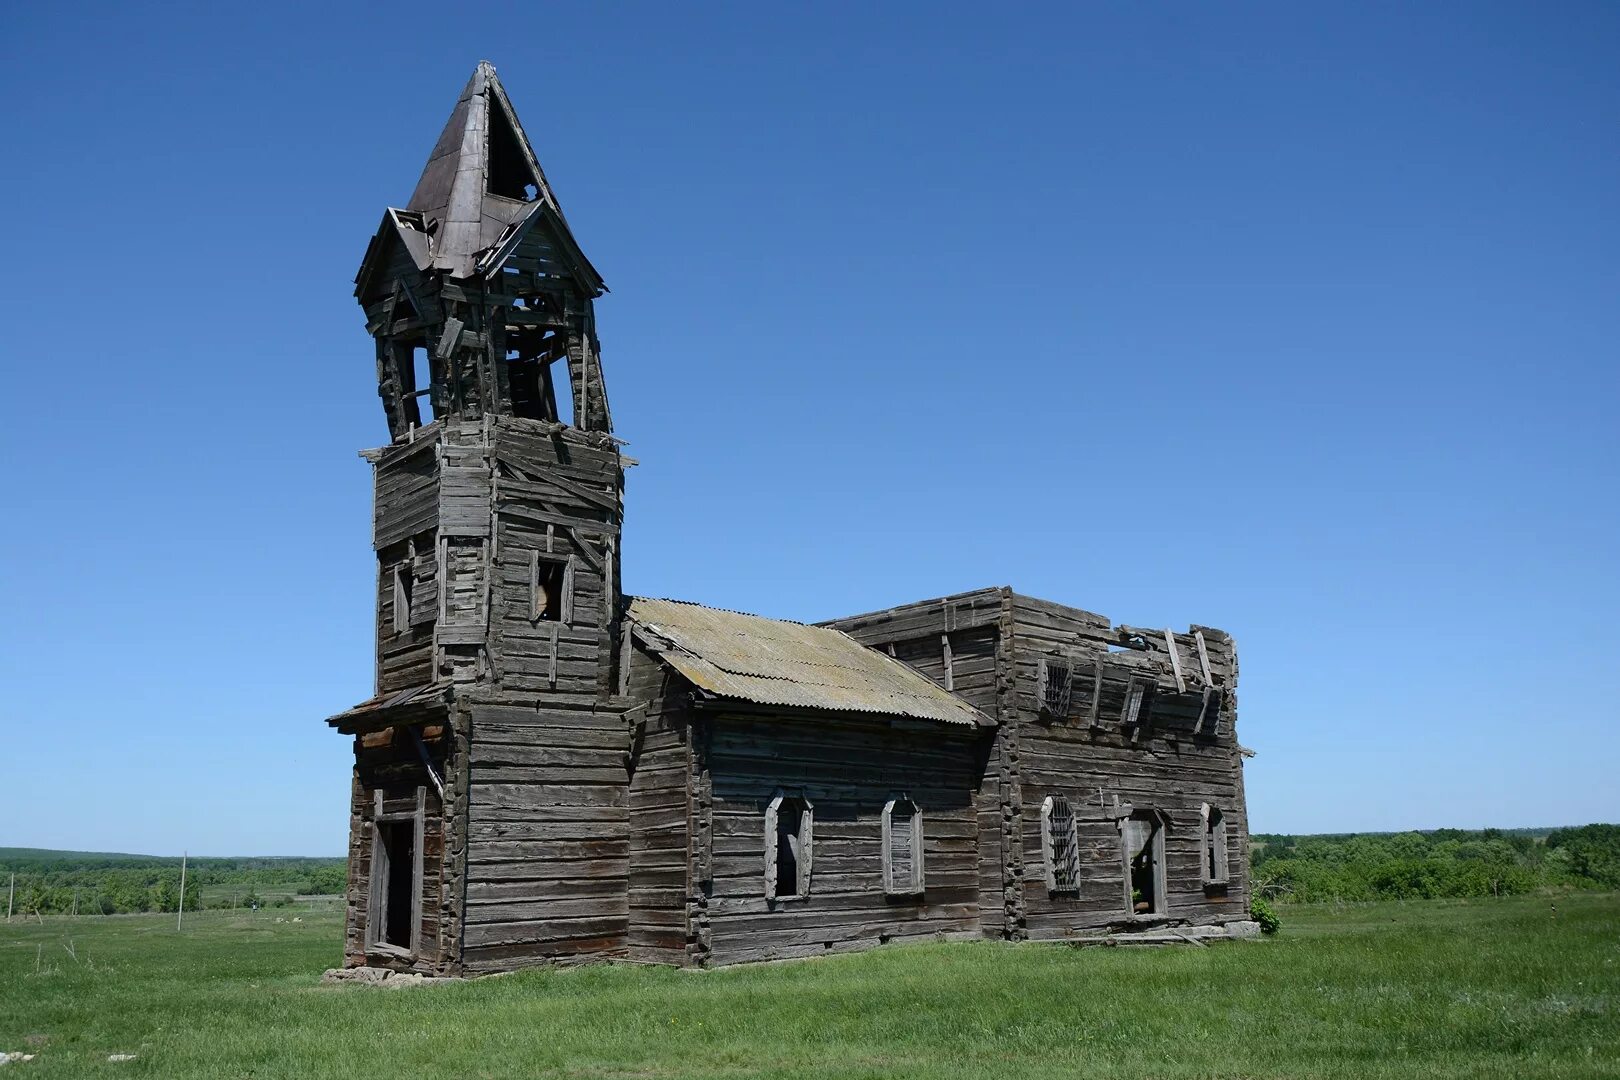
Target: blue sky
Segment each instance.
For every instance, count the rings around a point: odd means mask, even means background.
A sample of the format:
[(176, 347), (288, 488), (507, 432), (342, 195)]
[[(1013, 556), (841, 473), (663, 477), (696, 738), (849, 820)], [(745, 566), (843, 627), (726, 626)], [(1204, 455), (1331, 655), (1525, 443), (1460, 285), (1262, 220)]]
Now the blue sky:
[(481, 57), (496, 63), (581, 242), (611, 285), (597, 310), (616, 425), (642, 463), (630, 473), (623, 573), (628, 589), (808, 621), (1002, 582), (1140, 626), (1218, 624), (1238, 636), (1251, 823), (1256, 832), (1509, 826), (1620, 820), (1620, 714), (1614, 694), (1620, 424), (1620, 8), (1610, 4), (1091, 6), (537, 6), (474, 18), (466, 7), (396, 3), (377, 19), (346, 6), (15, 6), (0, 18), (6, 196), (4, 493), (0, 844), (193, 853), (341, 853), (350, 747), (320, 722), (372, 688), (369, 471), (354, 451), (386, 440), (371, 351), (349, 283), (383, 207), (403, 203), (463, 83)]

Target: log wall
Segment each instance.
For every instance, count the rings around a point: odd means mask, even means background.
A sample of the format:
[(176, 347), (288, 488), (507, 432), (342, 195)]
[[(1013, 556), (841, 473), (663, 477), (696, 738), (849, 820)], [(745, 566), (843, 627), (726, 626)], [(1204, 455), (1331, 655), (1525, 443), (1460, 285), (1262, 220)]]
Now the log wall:
[[(1192, 732), (1199, 705), (1178, 694), (1162, 632), (1143, 634), (1147, 650), (1119, 650), (1119, 631), (1102, 616), (1014, 594), (1012, 641), (1022, 796), (1023, 912), (1029, 938), (1063, 937), (1109, 927), (1162, 921), (1200, 923), (1247, 917), (1247, 833), (1240, 760), (1230, 703), (1223, 710), (1218, 735), (1212, 721), (1198, 734)], [(1127, 899), (1122, 842), (1116, 800), (1120, 807), (1158, 811), (1169, 820), (1164, 833), (1168, 910), (1152, 917), (1134, 918)], [(1066, 796), (1075, 810), (1080, 853), (1080, 884), (1075, 894), (1047, 891), (1039, 809), (1047, 795)], [(1201, 803), (1218, 806), (1228, 818), (1229, 885), (1206, 889), (1203, 882)], [(1065, 717), (1042, 714), (1039, 665), (1042, 657), (1070, 660), (1075, 671), (1072, 697)], [(1155, 681), (1152, 715), (1139, 731), (1122, 725), (1126, 679), (1132, 674)], [(1235, 685), (1235, 655), (1230, 638), (1217, 630), (1203, 629), (1214, 683), (1230, 691)], [(1174, 635), (1186, 682), (1198, 682), (1196, 645), (1189, 633)], [(1094, 728), (1091, 723), (1092, 663), (1101, 657), (1106, 670)]]
[[(694, 722), (712, 789), (712, 819), (707, 851), (698, 853), (711, 874), (702, 943), (703, 961), (717, 965), (846, 951), (903, 939), (980, 936), (976, 795), (986, 740), (977, 733), (959, 733), (939, 724), (894, 725), (843, 718), (777, 718), (745, 712), (704, 713)], [(810, 895), (803, 898), (767, 900), (764, 890), (764, 824), (767, 805), (779, 788), (806, 797), (813, 805), (814, 828)], [(904, 792), (920, 806), (924, 827), (925, 892), (920, 896), (887, 896), (882, 875), (881, 818), (884, 803)]]
[(692, 881), (690, 851), (693, 787), (683, 680), (669, 672), (659, 660), (636, 646), (628, 682), (628, 698), (640, 703), (629, 716), (631, 768), (629, 788), (629, 909), (628, 954), (631, 960), (681, 965), (687, 962), (689, 892)]
[(545, 962), (625, 955), (628, 909), (626, 886), (629, 863), (628, 781), (624, 719), (618, 710), (478, 704), (470, 705), (471, 721), (463, 969), (469, 975)]
[[(1230, 636), (1210, 627), (1173, 635), (1183, 680), (1178, 684), (1163, 631), (1127, 631), (1092, 613), (1019, 595), (1008, 589), (988, 589), (830, 622), (865, 644), (889, 652), (996, 718), (1000, 725), (978, 793), (982, 923), (987, 934), (1009, 938), (1058, 937), (1151, 921), (1208, 922), (1247, 917), (1247, 823), (1235, 722), (1236, 656)], [(1165, 844), (1168, 911), (1140, 920), (1129, 910), (1117, 807), (1157, 810), (1166, 817)], [(1046, 889), (1040, 815), (1045, 797), (1062, 794), (1076, 807), (1082, 883), (1076, 895)], [(1204, 887), (1201, 808), (1204, 802), (1221, 809), (1227, 820), (1229, 881), (1224, 887)], [(1068, 715), (1056, 720), (1041, 710), (1041, 659), (1069, 663), (1074, 673)], [(1145, 723), (1131, 728), (1120, 722), (1131, 677), (1153, 682), (1155, 689)], [(1219, 690), (1200, 730), (1202, 665), (1192, 631), (1202, 631), (1212, 681)], [(1101, 658), (1105, 676), (1093, 711), (1093, 663)], [(942, 640), (949, 640), (949, 676)]]
[[(827, 623), (868, 646), (888, 652), (997, 720), (1003, 711), (1004, 589), (986, 589), (902, 606)], [(1002, 732), (995, 733), (974, 795), (978, 826), (979, 902), (982, 928), (987, 936), (1002, 937), (1006, 926), (1005, 847), (1010, 824), (1005, 810), (1010, 800), (1007, 746)]]

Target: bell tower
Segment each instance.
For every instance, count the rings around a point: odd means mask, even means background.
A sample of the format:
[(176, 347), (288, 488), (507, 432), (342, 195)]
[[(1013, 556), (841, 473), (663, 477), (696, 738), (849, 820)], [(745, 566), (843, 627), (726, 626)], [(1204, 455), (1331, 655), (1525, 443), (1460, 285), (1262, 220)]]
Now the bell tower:
[(392, 443), (368, 454), (376, 466), (375, 543), (379, 559), (378, 693), (443, 683), (478, 684), (483, 695), (532, 692), (569, 697), (609, 694), (620, 604), (617, 567), (623, 471), (603, 378), (593, 304), (606, 287), (577, 243), (493, 67), (481, 62), (455, 105), (405, 209), (387, 209), (356, 277), (356, 293), (375, 343), (379, 388)]
[(376, 343), (379, 390), (395, 442), (438, 419), (475, 420), (492, 414), (568, 425), (583, 433), (612, 433), (594, 323), (593, 301), (606, 290), (600, 276), (578, 246), (492, 65), (481, 63), (459, 98), (405, 209), (387, 209), (356, 278), (356, 293)]
[(591, 865), (595, 917), (577, 920), (550, 882), (627, 829), (624, 715), (618, 690), (623, 602), (618, 576), (625, 459), (612, 429), (592, 305), (606, 287), (576, 241), (492, 65), (481, 62), (459, 97), (406, 206), (386, 209), (356, 276), (355, 291), (372, 338), (389, 441), (363, 454), (374, 470), (373, 544), (376, 555), (376, 678), (372, 698), (328, 720), (355, 739), (346, 963), (445, 974), (488, 969), (577, 952), (622, 949), (627, 907), (625, 879)]

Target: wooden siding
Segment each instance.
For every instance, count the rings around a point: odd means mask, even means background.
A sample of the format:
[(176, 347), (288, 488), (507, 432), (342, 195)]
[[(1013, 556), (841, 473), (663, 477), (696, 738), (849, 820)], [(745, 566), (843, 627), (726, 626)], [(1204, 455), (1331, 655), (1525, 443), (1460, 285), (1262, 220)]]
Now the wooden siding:
[(414, 535), (436, 530), (438, 513), (438, 466), (437, 439), (423, 438), (416, 442), (387, 448), (382, 451), (374, 470), (375, 495), (373, 509), (373, 546), (380, 550)]
[(627, 741), (623, 716), (614, 710), (474, 704), (472, 714), (463, 968), (469, 974), (587, 956), (623, 956), (628, 922), (626, 887), (629, 857)]
[[(1006, 665), (1004, 656), (1003, 607), (1006, 589), (987, 589), (911, 604), (827, 623), (867, 645), (892, 654), (943, 687), (947, 685), (945, 642), (950, 644), (950, 690), (999, 722), (1005, 694), (1000, 674)], [(1005, 879), (1005, 839), (1010, 823), (1006, 815), (1011, 780), (1009, 748), (1004, 731), (997, 731), (974, 795), (978, 827), (980, 868), (978, 900), (983, 931), (987, 936), (1002, 937), (1006, 931), (1008, 894)]]
[[(433, 680), (434, 660), (434, 639), (439, 600), (438, 560), (433, 532), (426, 531), (378, 550), (377, 595), (377, 693), (389, 693), (423, 685)], [(395, 577), (396, 569), (407, 573), (411, 579), (410, 610), (401, 630), (397, 621)]]
[[(1212, 725), (1194, 735), (1195, 707), (1177, 691), (1162, 633), (1142, 635), (1148, 649), (1109, 653), (1120, 634), (1105, 617), (1014, 594), (1012, 652), (1022, 795), (1021, 848), (1027, 872), (1023, 876), (1023, 908), (1026, 932), (1032, 938), (1060, 937), (1149, 921), (1204, 923), (1247, 917), (1247, 834), (1239, 752), (1229, 704), (1217, 736)], [(1135, 919), (1127, 908), (1122, 846), (1117, 806), (1158, 811), (1169, 820), (1164, 833), (1167, 911)], [(1065, 795), (1074, 806), (1081, 857), (1078, 893), (1053, 895), (1045, 887), (1039, 811), (1046, 795)], [(1230, 882), (1223, 888), (1204, 888), (1201, 855), (1201, 805), (1208, 802), (1228, 815)], [(1075, 684), (1068, 717), (1043, 716), (1039, 694), (1041, 658), (1073, 660)], [(1135, 739), (1120, 721), (1128, 675), (1154, 678), (1156, 720)], [(1203, 629), (1211, 669), (1216, 685), (1230, 690), (1235, 684), (1235, 656), (1230, 638), (1217, 630)], [(1101, 657), (1106, 667), (1097, 727), (1091, 727), (1092, 664)], [(1191, 635), (1174, 634), (1188, 678), (1199, 666)]]
[(688, 735), (682, 691), (683, 681), (670, 673), (656, 658), (636, 646), (628, 686), (628, 698), (646, 704), (630, 715), (631, 769), (629, 788), (629, 958), (640, 961), (680, 964), (687, 963), (689, 890), (691, 886), (690, 841), (692, 811)]
[[(712, 781), (711, 896), (707, 903), (707, 961), (718, 965), (858, 949), (890, 941), (935, 937), (979, 937), (979, 869), (975, 799), (987, 738), (933, 724), (899, 726), (824, 718), (781, 719), (728, 711), (700, 716), (705, 764)], [(763, 852), (765, 808), (778, 788), (804, 796), (814, 807), (813, 869), (808, 897), (768, 901), (764, 894)], [(885, 894), (882, 872), (882, 807), (898, 793), (908, 794), (920, 807), (924, 825), (925, 893), (899, 898)]]

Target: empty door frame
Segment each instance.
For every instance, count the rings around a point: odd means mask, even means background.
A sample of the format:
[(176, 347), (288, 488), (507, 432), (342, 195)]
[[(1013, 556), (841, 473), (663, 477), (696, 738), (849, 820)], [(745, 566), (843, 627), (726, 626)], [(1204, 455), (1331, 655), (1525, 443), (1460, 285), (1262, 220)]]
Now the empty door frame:
[[(1123, 877), (1123, 896), (1126, 912), (1133, 917), (1137, 917), (1133, 895), (1132, 864), (1138, 853), (1146, 852), (1152, 873), (1152, 897), (1147, 897), (1153, 908), (1142, 916), (1158, 918), (1168, 914), (1165, 842), (1165, 817), (1161, 812), (1151, 809), (1138, 809), (1119, 819)], [(1145, 843), (1138, 842), (1139, 830), (1148, 830), (1148, 837)]]
[[(426, 788), (419, 785), (415, 791), (415, 805), (411, 812), (384, 813), (384, 790), (374, 791), (374, 809), (370, 830), (370, 878), (366, 920), (365, 945), (367, 951), (415, 957), (420, 949), (422, 905), (423, 852)], [(409, 946), (403, 947), (388, 942), (390, 858), (384, 836), (384, 825), (408, 824), (412, 826), (411, 904)]]

